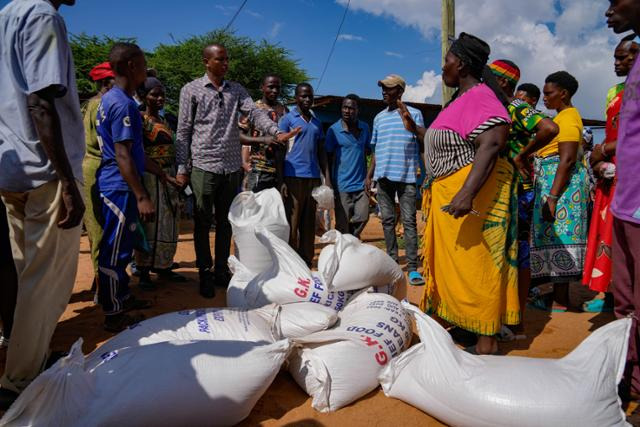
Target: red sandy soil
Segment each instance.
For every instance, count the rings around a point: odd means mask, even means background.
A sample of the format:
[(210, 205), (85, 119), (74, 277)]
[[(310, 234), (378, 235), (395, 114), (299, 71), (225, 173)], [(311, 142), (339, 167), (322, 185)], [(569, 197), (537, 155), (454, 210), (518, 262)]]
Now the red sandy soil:
[[(438, 426), (443, 425), (428, 415), (398, 400), (388, 398), (378, 389), (349, 406), (333, 413), (323, 414), (312, 409), (311, 400), (297, 385), (287, 372), (282, 371), (277, 377), (265, 395), (260, 399), (250, 415), (241, 425), (251, 426), (255, 425), (274, 426), (292, 425), (301, 426), (337, 426), (341, 425), (374, 427), (390, 425), (407, 426), (411, 425)], [(536, 357), (559, 358), (571, 351), (592, 331), (613, 319), (612, 314), (564, 313), (547, 313), (532, 310), (526, 313), (525, 333), (528, 339), (501, 344), (501, 352), (505, 354)], [(84, 341), (83, 349), (86, 355), (112, 336), (102, 328), (103, 317), (100, 308), (93, 304), (93, 295), (90, 291), (92, 274), (87, 237), (83, 236), (81, 246), (78, 272), (72, 297), (68, 306), (60, 320), (52, 342), (52, 350), (67, 350), (81, 336)], [(184, 222), (185, 232), (181, 234), (175, 261), (181, 265), (177, 271), (190, 279), (187, 283), (177, 284), (160, 282), (158, 290), (145, 292), (137, 288), (137, 279), (132, 279), (132, 291), (137, 297), (153, 300), (154, 306), (143, 313), (148, 317), (183, 309), (225, 305), (224, 291), (219, 289), (214, 300), (203, 299), (198, 292), (198, 275), (195, 266), (195, 255), (188, 222)], [(363, 235), (363, 241), (383, 247), (383, 236), (380, 223), (373, 215)], [(572, 293), (573, 303), (578, 304), (592, 296), (576, 285)], [(411, 302), (418, 303), (422, 289), (418, 287), (410, 287), (406, 292)], [(2, 349), (0, 353), (0, 366), (4, 366), (6, 350)], [(215, 233), (211, 233), (212, 247)]]

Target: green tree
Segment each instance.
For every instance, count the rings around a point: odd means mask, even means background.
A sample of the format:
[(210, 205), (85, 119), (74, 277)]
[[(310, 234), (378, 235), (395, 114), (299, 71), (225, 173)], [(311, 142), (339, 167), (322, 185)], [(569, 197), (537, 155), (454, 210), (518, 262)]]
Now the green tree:
[(89, 73), (94, 66), (108, 60), (108, 55), (113, 44), (117, 42), (131, 42), (135, 43), (136, 39), (123, 37), (113, 38), (106, 36), (90, 36), (83, 33), (70, 36), (70, 44), (74, 60), (79, 97), (86, 100), (96, 93), (97, 90), (95, 85), (89, 76)]
[(194, 36), (171, 45), (167, 44), (160, 44), (148, 58), (149, 66), (157, 70), (158, 77), (165, 85), (167, 89), (167, 110), (177, 113), (180, 89), (188, 82), (203, 75), (205, 70), (202, 60), (202, 49), (211, 43), (220, 43), (226, 47), (230, 58), (229, 71), (226, 77), (243, 85), (254, 99), (261, 97), (259, 89), (262, 78), (267, 74), (276, 74), (281, 77), (283, 84), (283, 97), (289, 99), (292, 95), (294, 84), (310, 79), (305, 70), (301, 69), (297, 61), (291, 58), (288, 50), (279, 45), (270, 44), (265, 40), (258, 42), (246, 37), (237, 36), (231, 33), (218, 30), (199, 36)]

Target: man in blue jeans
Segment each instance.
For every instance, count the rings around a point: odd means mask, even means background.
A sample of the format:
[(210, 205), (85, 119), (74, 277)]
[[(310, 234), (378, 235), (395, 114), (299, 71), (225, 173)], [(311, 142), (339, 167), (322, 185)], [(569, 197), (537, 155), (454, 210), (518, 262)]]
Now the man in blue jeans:
[[(383, 99), (388, 107), (376, 116), (373, 123), (371, 146), (374, 152), (365, 185), (370, 192), (372, 180), (377, 182), (377, 198), (381, 214), (387, 252), (394, 260), (398, 261), (398, 245), (395, 230), (396, 221), (395, 208), (396, 195), (399, 202), (407, 257), (410, 285), (424, 285), (424, 280), (417, 270), (417, 248), (416, 203), (417, 158), (419, 151), (419, 142), (416, 137), (405, 129), (397, 105), (406, 87), (406, 83), (402, 77), (393, 74), (378, 82), (382, 90)], [(419, 110), (407, 107), (417, 125), (424, 126), (423, 116)]]

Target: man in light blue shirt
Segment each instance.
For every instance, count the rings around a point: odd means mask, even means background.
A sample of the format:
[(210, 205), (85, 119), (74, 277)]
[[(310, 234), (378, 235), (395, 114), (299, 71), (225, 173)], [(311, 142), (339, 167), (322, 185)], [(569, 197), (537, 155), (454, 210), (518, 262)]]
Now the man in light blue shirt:
[(371, 137), (369, 126), (364, 122), (358, 119), (358, 109), (359, 96), (350, 93), (343, 100), (341, 108), (342, 118), (332, 125), (327, 132), (325, 144), (325, 149), (328, 154), (328, 161), (334, 186), (335, 198), (336, 229), (342, 233), (349, 233), (358, 238), (366, 225), (369, 215), (369, 199), (365, 191), (366, 165), (366, 156), (370, 151), (370, 141)]
[[(372, 181), (377, 181), (377, 198), (381, 214), (387, 252), (394, 260), (398, 261), (398, 245), (395, 230), (396, 220), (395, 207), (396, 195), (399, 202), (402, 222), (404, 229), (404, 236), (410, 283), (414, 285), (424, 285), (423, 277), (417, 272), (417, 237), (416, 214), (416, 183), (418, 164), (419, 142), (414, 135), (405, 129), (397, 106), (407, 84), (402, 77), (393, 74), (378, 82), (382, 90), (383, 100), (389, 106), (375, 117), (373, 125), (371, 145), (374, 152), (365, 187), (370, 191)], [(408, 108), (415, 122), (424, 127), (423, 117), (419, 110), (409, 107)]]
[(84, 132), (75, 79), (75, 72), (65, 24), (57, 10), (61, 4), (73, 5), (75, 0), (14, 0), (0, 11), (0, 185), (0, 194), (6, 206), (10, 228), (12, 250), (18, 276), (18, 294), (4, 374), (0, 380), (0, 409), (6, 410), (19, 393), (37, 376), (45, 365), (50, 341), (59, 318), (68, 303), (73, 287), (77, 268), (81, 227), (84, 205), (81, 194), (82, 162), (85, 153)]

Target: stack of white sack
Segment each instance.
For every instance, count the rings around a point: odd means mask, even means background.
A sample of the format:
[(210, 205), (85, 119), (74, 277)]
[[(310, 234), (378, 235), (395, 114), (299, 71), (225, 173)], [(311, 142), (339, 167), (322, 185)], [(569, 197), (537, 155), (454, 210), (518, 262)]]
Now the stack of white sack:
[(306, 264), (294, 250), (284, 241), (266, 229), (256, 226), (255, 237), (269, 251), (271, 263), (268, 269), (256, 274), (232, 256), (229, 260), (229, 266), (234, 273), (227, 292), (227, 305), (232, 306), (250, 308), (257, 308), (273, 303), (282, 305), (305, 302), (313, 303), (318, 307), (322, 306), (331, 308), (335, 312), (341, 310), (346, 303), (350, 294), (344, 291), (330, 292), (317, 273), (312, 273)]
[(234, 425), (247, 417), (255, 404), (268, 388), (279, 371), (289, 352), (291, 344), (287, 339), (266, 345), (260, 343), (236, 341), (172, 341), (116, 350), (90, 370), (86, 368), (80, 340), (73, 345), (69, 355), (61, 359), (32, 382), (0, 420), (1, 426), (104, 426), (125, 425), (129, 426)]
[(494, 427), (499, 426), (577, 426), (619, 426), (628, 425), (616, 390), (624, 370), (631, 319), (621, 319), (599, 328), (568, 355), (560, 359), (539, 359), (520, 357), (488, 356), (474, 356), (456, 347), (448, 333), (433, 319), (407, 304), (405, 308), (415, 316), (419, 335), (422, 342), (401, 355), (389, 364), (380, 375), (380, 381), (385, 395), (402, 400), (452, 426)]
[[(340, 288), (326, 286), (324, 279), (319, 272), (312, 272), (301, 258), (286, 242), (267, 230), (257, 226), (255, 234), (258, 241), (269, 251), (272, 261), (268, 269), (258, 273), (252, 271), (236, 258), (231, 256), (228, 262), (233, 275), (227, 291), (227, 305), (231, 307), (255, 308), (274, 303), (282, 305), (301, 302), (310, 302), (339, 311), (344, 307), (349, 298), (355, 294), (357, 289), (370, 288), (372, 292), (391, 294), (396, 285), (404, 282), (404, 276), (401, 269), (387, 254), (372, 246), (361, 244), (354, 236), (327, 233), (330, 236), (337, 237), (345, 250), (336, 250), (332, 247), (323, 249), (326, 269), (331, 278), (338, 277), (338, 284), (344, 278), (353, 278), (357, 286), (346, 283)], [(371, 262), (364, 262), (367, 257)], [(350, 262), (359, 263), (351, 266)]]
[(318, 273), (330, 291), (340, 291), (357, 290), (372, 286), (377, 288), (377, 292), (393, 294), (395, 288), (405, 283), (405, 277), (401, 268), (387, 253), (372, 245), (364, 244), (355, 236), (348, 234), (342, 234), (336, 230), (330, 230), (321, 237), (320, 242), (325, 243), (331, 243), (322, 249), (318, 259)]
[(232, 229), (236, 251), (236, 255), (247, 268), (256, 273), (266, 270), (272, 263), (272, 259), (267, 249), (258, 242), (254, 232), (256, 226), (264, 227), (284, 241), (288, 241), (289, 235), (289, 228), (281, 195), (276, 189), (272, 188), (256, 193), (249, 191), (238, 194), (233, 201), (228, 216)]
[(296, 381), (313, 399), (312, 406), (322, 412), (334, 411), (355, 401), (378, 387), (378, 377), (384, 366), (408, 347), (412, 336), (410, 319), (399, 301), (388, 295), (362, 292), (352, 298), (346, 306), (339, 314), (338, 324), (333, 329), (316, 333), (296, 341), (300, 346), (295, 349), (289, 359), (289, 370)]

